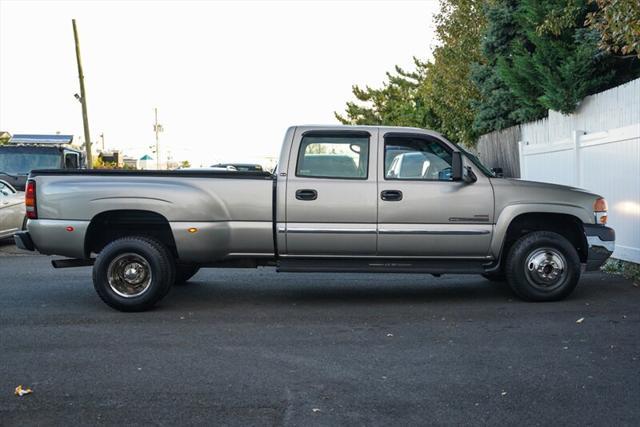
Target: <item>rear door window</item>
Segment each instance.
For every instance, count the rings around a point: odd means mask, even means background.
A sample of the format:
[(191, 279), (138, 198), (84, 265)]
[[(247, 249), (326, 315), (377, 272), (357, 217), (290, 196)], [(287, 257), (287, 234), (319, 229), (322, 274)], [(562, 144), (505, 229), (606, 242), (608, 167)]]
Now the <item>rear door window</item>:
[(301, 142), (296, 169), (296, 175), (300, 177), (352, 179), (367, 179), (368, 175), (369, 143), (369, 138), (361, 136), (304, 136)]

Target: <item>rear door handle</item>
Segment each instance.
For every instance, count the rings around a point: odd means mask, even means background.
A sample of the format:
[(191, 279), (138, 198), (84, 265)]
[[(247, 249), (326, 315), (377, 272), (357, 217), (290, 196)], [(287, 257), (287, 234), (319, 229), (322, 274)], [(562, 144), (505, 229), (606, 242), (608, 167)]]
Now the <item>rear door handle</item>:
[(307, 201), (316, 200), (318, 195), (316, 190), (310, 189), (300, 189), (302, 190), (297, 190), (295, 194), (297, 200), (303, 200)]
[(400, 201), (404, 198), (403, 197), (402, 191), (398, 190), (383, 190), (380, 195), (382, 200), (387, 201)]

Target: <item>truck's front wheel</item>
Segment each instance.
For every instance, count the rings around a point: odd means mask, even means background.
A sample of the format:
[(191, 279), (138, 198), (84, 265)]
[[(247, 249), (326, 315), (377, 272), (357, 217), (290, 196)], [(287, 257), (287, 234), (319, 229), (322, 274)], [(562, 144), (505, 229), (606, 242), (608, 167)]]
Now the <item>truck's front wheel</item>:
[(108, 244), (99, 254), (93, 268), (93, 279), (94, 287), (102, 300), (111, 307), (121, 311), (142, 311), (150, 309), (167, 293), (174, 281), (175, 273), (175, 264), (168, 249), (158, 241), (146, 237), (137, 236), (118, 239)]
[(537, 231), (525, 235), (515, 242), (508, 254), (505, 270), (508, 283), (514, 292), (523, 299), (530, 301), (550, 301), (561, 300), (570, 294), (576, 286), (580, 276), (580, 262), (578, 254), (573, 245), (564, 237), (557, 233), (544, 231)]

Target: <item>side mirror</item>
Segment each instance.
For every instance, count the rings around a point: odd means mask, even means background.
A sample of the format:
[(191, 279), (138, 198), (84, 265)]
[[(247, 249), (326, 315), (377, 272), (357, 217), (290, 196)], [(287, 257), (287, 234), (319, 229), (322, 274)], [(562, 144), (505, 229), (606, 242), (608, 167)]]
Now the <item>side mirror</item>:
[(499, 167), (495, 167), (497, 168), (491, 168), (491, 172), (493, 172), (494, 176), (498, 178), (503, 178), (504, 176), (503, 168)]
[(463, 179), (465, 183), (471, 184), (477, 181), (477, 177), (470, 166), (468, 166), (464, 168)]
[(454, 151), (452, 154), (452, 166), (451, 181), (459, 181), (463, 179), (462, 154), (458, 151)]

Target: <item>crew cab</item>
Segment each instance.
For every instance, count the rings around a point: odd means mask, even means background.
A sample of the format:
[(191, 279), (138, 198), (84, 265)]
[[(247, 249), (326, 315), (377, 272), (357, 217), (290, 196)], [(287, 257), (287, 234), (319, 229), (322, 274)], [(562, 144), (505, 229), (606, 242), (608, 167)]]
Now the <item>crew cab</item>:
[(54, 267), (93, 265), (93, 282), (98, 295), (111, 307), (128, 312), (150, 309), (167, 294), (173, 284), (184, 283), (202, 267), (274, 267), (280, 272), (394, 272), (438, 275), (448, 273), (481, 274), (491, 280), (505, 280), (519, 297), (531, 301), (554, 301), (568, 296), (577, 284), (582, 271), (597, 269), (614, 251), (615, 232), (606, 226), (607, 206), (602, 196), (563, 186), (496, 177), (473, 156), (435, 132), (414, 128), (366, 126), (295, 126), (287, 130), (275, 173), (214, 170), (140, 171), (88, 170), (40, 170), (31, 172), (26, 190), (27, 231), (15, 235), (19, 247), (69, 258), (53, 260)]

